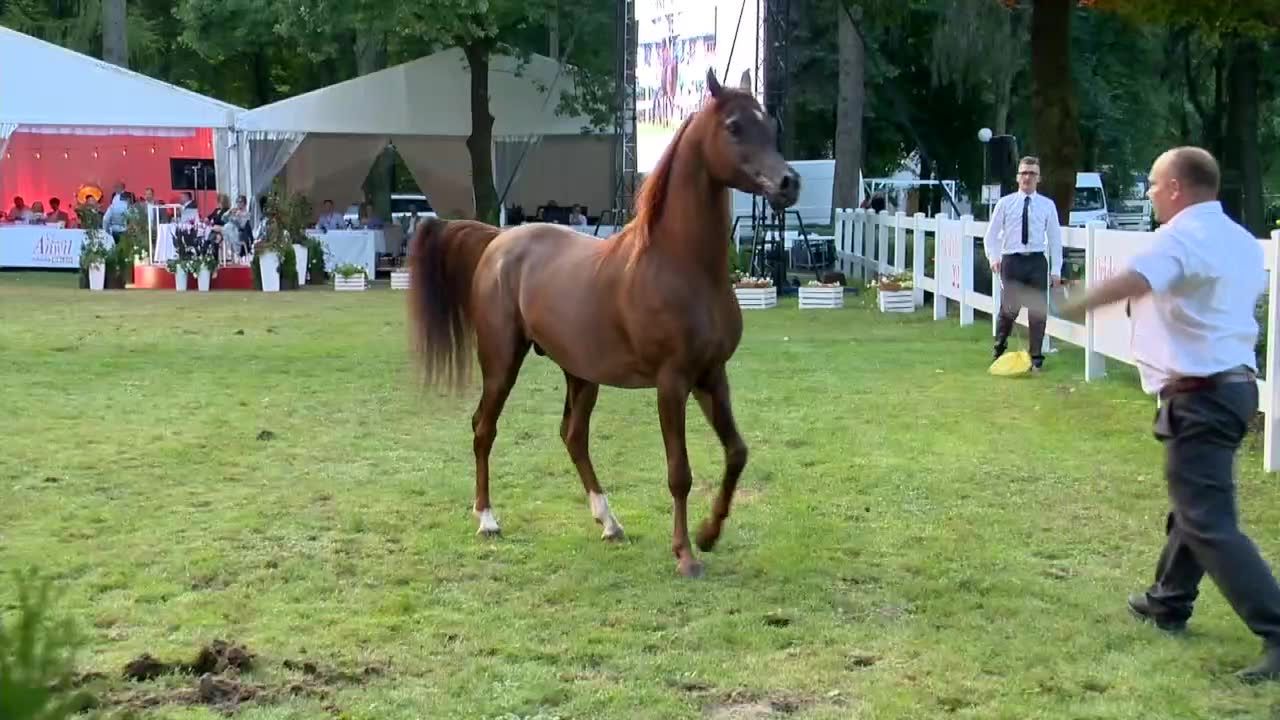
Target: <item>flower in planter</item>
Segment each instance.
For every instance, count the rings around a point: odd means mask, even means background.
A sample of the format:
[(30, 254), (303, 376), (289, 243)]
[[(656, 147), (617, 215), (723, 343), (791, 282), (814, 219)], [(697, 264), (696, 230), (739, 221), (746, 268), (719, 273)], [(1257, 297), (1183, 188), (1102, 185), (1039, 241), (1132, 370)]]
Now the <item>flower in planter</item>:
[(334, 274), (341, 277), (348, 279), (359, 276), (362, 277), (366, 276), (365, 268), (362, 266), (351, 263), (342, 263), (334, 268)]
[(842, 287), (841, 283), (837, 282), (823, 283), (816, 280), (810, 280), (804, 286), (808, 288), (833, 288)]
[(763, 277), (739, 276), (734, 281), (734, 287), (746, 289), (765, 289), (773, 287), (774, 283), (772, 278)]
[(909, 290), (914, 288), (914, 278), (912, 272), (901, 272), (896, 274), (884, 276), (878, 276), (869, 287), (874, 285), (878, 290), (886, 292), (892, 292), (904, 290)]

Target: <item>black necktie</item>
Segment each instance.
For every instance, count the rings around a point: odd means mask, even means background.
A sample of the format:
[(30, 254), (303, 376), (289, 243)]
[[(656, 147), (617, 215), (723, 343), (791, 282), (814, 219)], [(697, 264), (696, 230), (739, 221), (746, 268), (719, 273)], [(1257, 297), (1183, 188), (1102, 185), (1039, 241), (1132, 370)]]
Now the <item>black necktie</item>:
[(1031, 200), (1031, 196), (1026, 196), (1024, 199), (1024, 204), (1022, 218), (1021, 239), (1023, 245), (1027, 245), (1029, 240), (1029, 212)]

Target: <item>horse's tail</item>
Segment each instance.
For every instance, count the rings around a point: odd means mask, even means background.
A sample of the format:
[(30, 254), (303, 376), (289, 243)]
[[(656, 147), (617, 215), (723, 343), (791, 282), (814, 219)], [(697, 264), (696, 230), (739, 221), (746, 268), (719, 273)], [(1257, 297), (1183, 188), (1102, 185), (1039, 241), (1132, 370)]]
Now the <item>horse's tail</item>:
[(468, 306), (473, 278), (481, 255), (501, 229), (484, 223), (464, 220), (447, 221), (429, 218), (418, 226), (409, 246), (410, 284), (408, 298), (413, 350), (421, 366), (423, 380), (428, 384), (444, 383), (453, 391), (468, 383), (471, 366), (472, 319)]

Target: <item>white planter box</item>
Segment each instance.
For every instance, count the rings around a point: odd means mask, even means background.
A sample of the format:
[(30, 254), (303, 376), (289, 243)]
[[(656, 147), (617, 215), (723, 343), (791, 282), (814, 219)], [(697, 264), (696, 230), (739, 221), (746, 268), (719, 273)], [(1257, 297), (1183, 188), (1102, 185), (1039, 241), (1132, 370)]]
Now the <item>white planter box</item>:
[(408, 290), (410, 287), (410, 272), (406, 270), (396, 270), (391, 273), (391, 289), (398, 290)]
[(293, 248), (295, 253), (295, 268), (299, 287), (305, 287), (307, 279), (308, 247), (305, 245), (293, 244)]
[(260, 271), (262, 288), (263, 292), (279, 292), (280, 288), (280, 258), (278, 254), (274, 252), (265, 252), (259, 258)]
[(175, 276), (175, 290), (178, 292), (186, 292), (188, 288), (188, 273), (186, 269), (182, 268), (177, 268), (174, 274)]
[(337, 291), (363, 291), (367, 289), (367, 281), (364, 275), (358, 275), (350, 277), (343, 277), (338, 275), (334, 275), (334, 289)]
[(89, 289), (92, 291), (103, 291), (105, 280), (105, 265), (101, 263), (96, 263), (89, 266), (88, 271)]
[(893, 291), (877, 291), (878, 307), (881, 312), (911, 313), (915, 311), (914, 291), (910, 289)]
[(209, 292), (211, 281), (211, 270), (206, 267), (202, 267), (198, 272), (197, 277), (198, 292)]
[(812, 287), (800, 286), (799, 291), (799, 309), (829, 309), (842, 308), (844, 304), (844, 286), (830, 287)]
[(777, 307), (777, 287), (757, 288), (739, 288), (735, 287), (734, 291), (740, 307), (744, 309), (765, 309)]

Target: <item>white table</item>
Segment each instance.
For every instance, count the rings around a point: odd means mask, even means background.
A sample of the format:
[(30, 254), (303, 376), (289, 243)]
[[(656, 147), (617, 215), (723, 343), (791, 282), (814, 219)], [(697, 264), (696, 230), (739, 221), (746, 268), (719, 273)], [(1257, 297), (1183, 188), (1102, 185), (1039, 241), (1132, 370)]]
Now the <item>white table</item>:
[[(15, 225), (0, 225), (0, 267), (58, 268), (75, 269), (79, 268), (81, 248), (86, 238), (85, 231), (80, 229), (63, 229), (41, 225)], [(111, 242), (109, 234), (104, 240), (109, 246)]]
[(331, 272), (338, 264), (351, 263), (364, 267), (368, 279), (372, 280), (376, 275), (376, 255), (379, 242), (385, 247), (385, 234), (380, 230), (334, 230), (322, 231), (309, 228), (306, 232), (308, 237), (317, 239), (326, 248), (325, 265), (326, 271)]

